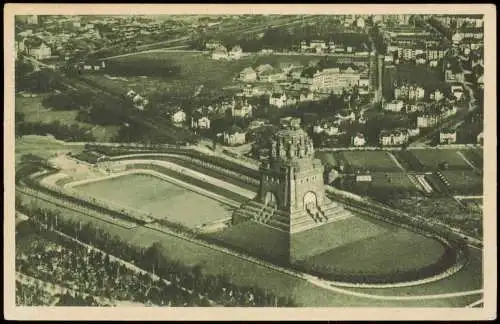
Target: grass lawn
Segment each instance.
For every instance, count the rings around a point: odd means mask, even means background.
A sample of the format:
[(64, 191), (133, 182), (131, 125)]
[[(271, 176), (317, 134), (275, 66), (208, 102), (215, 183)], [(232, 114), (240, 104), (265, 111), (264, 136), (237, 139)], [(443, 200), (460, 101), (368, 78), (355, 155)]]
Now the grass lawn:
[[(75, 220), (80, 220), (84, 223), (89, 222), (137, 246), (147, 247), (156, 242), (161, 242), (165, 254), (186, 264), (201, 264), (208, 273), (226, 273), (232, 281), (238, 284), (251, 286), (255, 285), (272, 291), (283, 296), (293, 296), (299, 305), (313, 307), (344, 307), (348, 306), (371, 307), (457, 307), (475, 301), (465, 297), (441, 299), (402, 301), (391, 301), (363, 298), (330, 291), (317, 287), (305, 281), (235, 257), (150, 229), (142, 227), (131, 229), (126, 229), (71, 211), (63, 210), (62, 217)], [(431, 283), (425, 287), (419, 286), (413, 288), (415, 294), (423, 294), (435, 284)], [(458, 280), (451, 280), (450, 285), (460, 291), (465, 282)], [(44, 202), (39, 202), (40, 207), (56, 208), (52, 205)], [(21, 195), (26, 203), (35, 199)], [(374, 294), (380, 294), (384, 290), (379, 290)]]
[(142, 174), (131, 174), (115, 178), (98, 181), (74, 187), (94, 197), (104, 199), (123, 206), (140, 210), (144, 212), (149, 213), (155, 218), (162, 218), (191, 227), (195, 227), (202, 224), (231, 216), (231, 209), (214, 200), (169, 182), (150, 175)]
[(483, 168), (484, 162), (483, 150), (480, 148), (473, 148), (475, 149), (470, 149), (461, 151), (462, 154), (472, 163), (477, 167), (481, 169)]
[(29, 97), (16, 96), (15, 103), (15, 108), (17, 112), (23, 113), (27, 122), (33, 122), (50, 123), (58, 121), (62, 124), (70, 125), (72, 124), (76, 124), (83, 127), (91, 128), (94, 135), (98, 141), (106, 142), (111, 140), (116, 134), (119, 128), (118, 126), (102, 126), (89, 124), (76, 121), (76, 118), (78, 114), (78, 110), (54, 110), (44, 107), (42, 103), (44, 99), (51, 94), (44, 94), (36, 97)]
[(388, 188), (396, 188), (404, 190), (413, 191), (417, 191), (418, 189), (411, 181), (405, 173), (401, 172), (395, 172), (389, 173), (377, 172), (375, 173), (371, 173), (372, 179), (372, 187), (375, 188), (385, 189)]
[(353, 274), (360, 273), (376, 275), (385, 275), (389, 276), (396, 271), (406, 271), (434, 264), (442, 255), (445, 250), (444, 246), (439, 242), (410, 231), (394, 227), (392, 231), (344, 245), (307, 259), (307, 262), (313, 265), (326, 265), (333, 268), (333, 273), (344, 274)]
[(363, 171), (364, 170), (387, 172), (397, 172), (402, 170), (399, 167), (389, 155), (386, 151), (345, 151), (338, 153), (342, 154), (345, 160), (348, 164), (348, 168), (351, 172), (355, 172), (359, 170)]
[(455, 170), (451, 171), (441, 171), (444, 176), (449, 182), (451, 187), (450, 190), (456, 194), (483, 195), (483, 178), (479, 175), (472, 171), (466, 170)]
[(22, 137), (15, 140), (15, 156), (16, 166), (19, 161), (22, 155), (31, 153), (44, 159), (48, 159), (55, 156), (58, 153), (64, 154), (70, 152), (79, 152), (83, 150), (83, 145), (65, 145), (57, 141), (50, 137), (45, 136), (31, 135), (26, 135)]
[(252, 65), (254, 58), (250, 57), (232, 61), (222, 61), (212, 60), (207, 54), (199, 53), (154, 52), (152, 53), (146, 53), (110, 59), (109, 64), (119, 65), (121, 62), (128, 63), (133, 62), (139, 65), (143, 62), (152, 62), (157, 63), (159, 68), (168, 64), (174, 64), (180, 66), (181, 69), (179, 74), (171, 77), (125, 77), (129, 81), (112, 80), (100, 75), (94, 77), (100, 79), (105, 79), (105, 81), (99, 81), (107, 84), (114, 83), (118, 84), (124, 90), (131, 88), (140, 93), (146, 95), (156, 92), (170, 92), (177, 95), (184, 96), (188, 95), (192, 96), (197, 88), (201, 85), (215, 89), (219, 89), (232, 83), (233, 78), (237, 76), (241, 70)]
[[(471, 170), (470, 166), (464, 161), (460, 155), (458, 155), (456, 150), (444, 149), (440, 150), (436, 149), (417, 149), (408, 151), (408, 156), (411, 156), (418, 161), (417, 163), (421, 164), (424, 170), (433, 170), (438, 168), (439, 164), (443, 162), (447, 162), (449, 169), (458, 170)], [(419, 169), (414, 171), (420, 171)]]

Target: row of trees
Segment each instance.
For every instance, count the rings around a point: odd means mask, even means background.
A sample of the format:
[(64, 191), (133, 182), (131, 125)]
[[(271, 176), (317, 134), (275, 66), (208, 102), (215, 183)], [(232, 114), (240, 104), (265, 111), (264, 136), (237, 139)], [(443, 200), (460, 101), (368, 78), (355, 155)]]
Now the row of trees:
[(50, 210), (41, 209), (34, 206), (24, 207), (28, 209), (27, 214), (32, 215), (36, 220), (47, 224), (49, 228), (57, 229), (69, 235), (99, 248), (126, 261), (133, 263), (142, 268), (155, 273), (167, 280), (192, 291), (194, 295), (202, 295), (225, 306), (294, 306), (294, 302), (289, 298), (277, 296), (258, 287), (238, 286), (232, 283), (226, 275), (215, 275), (204, 272), (202, 266), (189, 267), (165, 255), (161, 243), (156, 243), (147, 248), (141, 248), (121, 239), (117, 236), (114, 237), (109, 233), (88, 223), (84, 224), (70, 221)]
[[(72, 240), (59, 236), (53, 232), (47, 231), (40, 223), (29, 221), (18, 225), (17, 236), (30, 236), (25, 239), (31, 241), (29, 247), (17, 255), (16, 262), (16, 270), (22, 273), (49, 283), (64, 286), (68, 286), (82, 294), (88, 294), (113, 300), (132, 300), (147, 304), (162, 305), (184, 306), (188, 305), (205, 306), (209, 305), (208, 301), (199, 295), (190, 292), (178, 286), (164, 282), (156, 277), (133, 270), (113, 259), (108, 255), (95, 250), (90, 250)], [(80, 298), (76, 298), (70, 301), (78, 303)]]
[(95, 141), (96, 139), (89, 127), (83, 127), (76, 123), (66, 124), (62, 123), (58, 120), (49, 123), (35, 122), (30, 122), (24, 121), (24, 114), (20, 113), (16, 113), (16, 125), (15, 132), (16, 136), (31, 135), (40, 135), (44, 136), (49, 134), (55, 137), (56, 139), (66, 141), (74, 141), (78, 142), (83, 141)]

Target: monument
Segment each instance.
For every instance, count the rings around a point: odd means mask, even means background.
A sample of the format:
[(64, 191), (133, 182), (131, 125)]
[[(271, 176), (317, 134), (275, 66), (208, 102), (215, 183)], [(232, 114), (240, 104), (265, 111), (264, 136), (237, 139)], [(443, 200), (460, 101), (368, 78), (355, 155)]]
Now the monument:
[[(233, 213), (232, 221), (233, 225), (251, 221), (274, 230), (276, 235), (286, 234), (287, 238), (288, 261), (295, 259), (293, 237), (300, 233), (314, 229), (351, 216), (341, 205), (328, 199), (324, 191), (324, 168), (320, 160), (315, 158), (312, 141), (305, 131), (300, 127), (300, 119), (288, 117), (280, 120), (280, 129), (269, 142), (269, 148), (270, 156), (262, 164), (260, 168), (261, 175), (259, 191), (254, 199), (245, 203)], [(328, 248), (328, 244), (314, 248), (314, 252)]]

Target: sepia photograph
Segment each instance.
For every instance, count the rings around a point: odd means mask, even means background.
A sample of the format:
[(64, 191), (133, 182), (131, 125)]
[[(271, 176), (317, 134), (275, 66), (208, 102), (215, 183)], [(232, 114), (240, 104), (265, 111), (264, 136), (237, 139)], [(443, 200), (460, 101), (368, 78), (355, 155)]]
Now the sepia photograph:
[(4, 110), (4, 318), (9, 319), (158, 319), (167, 320), (204, 319), (326, 319), (330, 320), (427, 319), (496, 319), (496, 22), (494, 5), (275, 5), (7, 4), (4, 8), (5, 93)]

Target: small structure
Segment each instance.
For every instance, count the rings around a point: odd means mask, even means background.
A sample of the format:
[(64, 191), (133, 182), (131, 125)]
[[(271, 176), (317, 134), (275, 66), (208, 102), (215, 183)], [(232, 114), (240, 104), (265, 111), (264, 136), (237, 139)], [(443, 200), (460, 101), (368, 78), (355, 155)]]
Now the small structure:
[(366, 140), (363, 133), (358, 133), (357, 135), (353, 137), (353, 145), (358, 147), (363, 146), (366, 144)]
[(439, 143), (442, 144), (452, 144), (456, 143), (457, 137), (457, 135), (456, 130), (446, 129), (439, 131)]
[(171, 118), (173, 123), (178, 124), (182, 123), (186, 121), (186, 114), (183, 110), (179, 110), (172, 114)]
[(403, 145), (409, 142), (409, 135), (407, 130), (405, 129), (396, 129), (391, 131), (383, 130), (381, 131), (379, 135), (379, 143), (383, 146), (392, 146)]
[(231, 146), (245, 144), (246, 142), (246, 132), (244, 131), (240, 128), (235, 125), (233, 125), (230, 129), (224, 132), (223, 136), (224, 144), (227, 145)]

